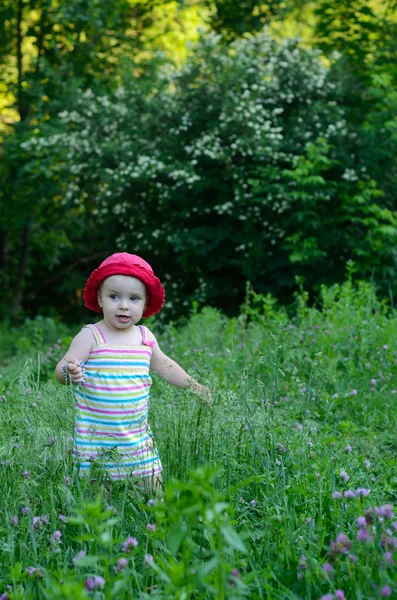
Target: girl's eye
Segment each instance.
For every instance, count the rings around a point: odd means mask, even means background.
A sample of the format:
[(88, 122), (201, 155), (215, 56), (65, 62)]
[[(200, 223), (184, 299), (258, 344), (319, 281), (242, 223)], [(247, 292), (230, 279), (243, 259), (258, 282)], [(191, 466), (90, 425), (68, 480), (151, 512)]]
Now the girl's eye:
[(132, 301), (136, 301), (140, 299), (136, 296), (132, 296), (131, 299)]
[(117, 299), (117, 295), (115, 294), (111, 294), (110, 297), (110, 299), (115, 300)]

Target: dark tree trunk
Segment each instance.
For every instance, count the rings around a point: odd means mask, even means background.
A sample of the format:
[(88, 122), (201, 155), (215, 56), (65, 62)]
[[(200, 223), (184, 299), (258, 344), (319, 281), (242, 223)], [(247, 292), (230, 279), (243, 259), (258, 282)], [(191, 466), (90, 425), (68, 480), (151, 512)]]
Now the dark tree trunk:
[(28, 261), (32, 231), (31, 223), (24, 226), (22, 233), (22, 243), (17, 273), (17, 275), (13, 292), (12, 305), (11, 311), (14, 315), (18, 313), (21, 307), (22, 294), (23, 290), (23, 285), (25, 277)]
[(28, 112), (26, 104), (24, 101), (23, 94), (24, 94), (22, 85), (23, 81), (23, 58), (22, 49), (23, 35), (22, 31), (23, 11), (23, 0), (19, 0), (17, 7), (17, 22), (16, 26), (17, 36), (17, 46), (16, 51), (18, 80), (17, 84), (18, 106), (17, 108), (19, 113), (20, 119), (22, 122), (26, 119)]
[(0, 270), (5, 270), (6, 268), (7, 259), (6, 255), (7, 241), (7, 230), (4, 229), (0, 229)]

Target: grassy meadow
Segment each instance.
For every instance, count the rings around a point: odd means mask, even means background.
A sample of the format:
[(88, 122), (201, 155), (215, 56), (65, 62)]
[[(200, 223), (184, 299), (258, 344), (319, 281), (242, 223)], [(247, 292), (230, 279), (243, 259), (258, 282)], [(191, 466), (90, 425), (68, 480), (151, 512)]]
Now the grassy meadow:
[(150, 420), (164, 468), (164, 490), (161, 497), (146, 495), (131, 481), (107, 483), (99, 465), (93, 463), (96, 484), (80, 479), (72, 460), (74, 406), (72, 389), (56, 384), (52, 370), (75, 333), (49, 319), (39, 318), (17, 331), (4, 324), (0, 326), (0, 496), (0, 599), (176, 599), (365, 600), (397, 596), (397, 516), (393, 508), (397, 498), (397, 313), (378, 299), (371, 284), (348, 280), (342, 285), (324, 289), (317, 307), (309, 307), (304, 290), (297, 297), (293, 314), (278, 308), (273, 299), (249, 292), (239, 318), (229, 319), (210, 307), (192, 314), (185, 324), (156, 331), (156, 321), (152, 325), (163, 350), (214, 391), (211, 406), (206, 406), (189, 391), (181, 391), (155, 378), (152, 386)]

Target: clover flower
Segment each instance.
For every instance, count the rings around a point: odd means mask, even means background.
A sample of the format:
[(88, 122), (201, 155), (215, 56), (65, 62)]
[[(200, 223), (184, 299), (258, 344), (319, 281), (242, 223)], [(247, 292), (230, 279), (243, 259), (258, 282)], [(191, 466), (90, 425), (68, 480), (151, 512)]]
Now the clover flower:
[(340, 469), (340, 473), (339, 474), (342, 480), (345, 482), (349, 481), (350, 477), (346, 471), (344, 470), (346, 469)]
[(86, 556), (86, 552), (85, 550), (81, 550), (72, 560), (73, 564), (78, 563), (79, 559), (84, 558)]
[(61, 539), (62, 535), (61, 531), (57, 530), (52, 534), (51, 540), (55, 542), (56, 543), (61, 543)]
[(151, 566), (153, 564), (154, 560), (152, 555), (148, 553), (146, 553), (144, 559), (144, 565), (147, 566)]
[(332, 577), (334, 572), (334, 570), (333, 566), (329, 563), (326, 563), (322, 565), (323, 572), (324, 571), (328, 576)]
[(390, 597), (392, 594), (392, 590), (389, 585), (384, 585), (386, 586), (383, 586), (380, 593), (382, 597)]
[(124, 552), (128, 552), (130, 551), (137, 546), (138, 546), (138, 540), (134, 537), (128, 537), (122, 545), (122, 551)]
[(128, 560), (124, 558), (120, 558), (118, 561), (116, 568), (116, 571), (120, 572), (122, 570), (128, 566)]
[(357, 540), (360, 542), (364, 542), (369, 541), (370, 538), (368, 529), (364, 527), (362, 528), (360, 528), (357, 534)]
[(366, 488), (357, 488), (355, 492), (355, 494), (357, 497), (362, 496), (366, 497), (370, 494), (370, 490)]
[(104, 578), (100, 576), (95, 576), (93, 577), (88, 577), (85, 581), (85, 586), (88, 591), (93, 591), (96, 589), (103, 589), (105, 582)]
[(359, 529), (367, 526), (367, 522), (365, 517), (363, 516), (361, 516), (357, 518), (357, 526)]
[(147, 530), (155, 532), (156, 530), (156, 525), (149, 523), (146, 526), (146, 528)]

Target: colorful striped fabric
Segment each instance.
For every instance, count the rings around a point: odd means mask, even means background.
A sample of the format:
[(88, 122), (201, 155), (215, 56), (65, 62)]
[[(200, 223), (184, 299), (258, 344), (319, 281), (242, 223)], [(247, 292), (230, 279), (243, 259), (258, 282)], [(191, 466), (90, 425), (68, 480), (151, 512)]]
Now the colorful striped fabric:
[(153, 476), (161, 471), (162, 467), (153, 439), (148, 422), (149, 393), (152, 382), (148, 372), (155, 339), (146, 327), (141, 326), (142, 346), (116, 346), (108, 345), (100, 329), (94, 325), (86, 325), (93, 332), (97, 344), (85, 364), (85, 381), (75, 389), (76, 410), (74, 455), (78, 460), (81, 474), (85, 474), (96, 460), (115, 479), (125, 478), (130, 475), (141, 477)]

